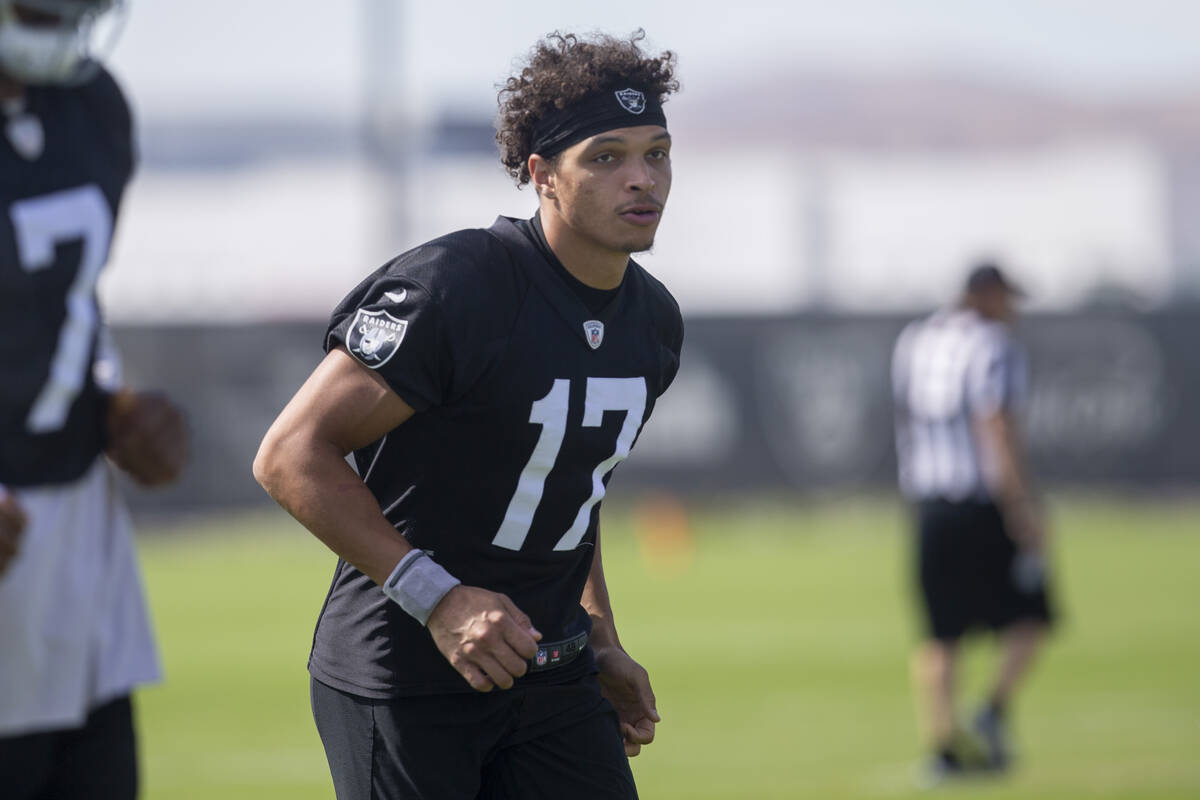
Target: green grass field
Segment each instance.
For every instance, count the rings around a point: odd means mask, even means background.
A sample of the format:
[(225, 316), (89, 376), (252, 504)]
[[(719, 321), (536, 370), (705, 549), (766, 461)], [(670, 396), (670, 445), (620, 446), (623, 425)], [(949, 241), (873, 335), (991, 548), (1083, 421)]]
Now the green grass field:
[[(878, 798), (915, 796), (919, 748), (906, 668), (915, 629), (909, 601), (905, 517), (895, 502), (859, 500), (798, 506), (746, 502), (690, 514), (691, 545), (676, 532), (657, 541), (637, 536), (639, 515), (616, 511), (605, 517), (605, 564), (623, 642), (650, 671), (664, 719), (655, 743), (633, 762), (642, 798)], [(1017, 738), (1024, 756), (1011, 778), (937, 789), (936, 796), (981, 798), (1200, 798), (1200, 501), (1117, 502), (1076, 500), (1055, 505), (1057, 572), (1063, 621), (1016, 709)], [(167, 682), (139, 694), (145, 799), (333, 798), (324, 759), (308, 708), (305, 662), (312, 629), (334, 562), (322, 546), (279, 512), (210, 520), (142, 536), (143, 565), (167, 672)], [(989, 648), (982, 640), (973, 648), (963, 689), (973, 702), (986, 684)]]

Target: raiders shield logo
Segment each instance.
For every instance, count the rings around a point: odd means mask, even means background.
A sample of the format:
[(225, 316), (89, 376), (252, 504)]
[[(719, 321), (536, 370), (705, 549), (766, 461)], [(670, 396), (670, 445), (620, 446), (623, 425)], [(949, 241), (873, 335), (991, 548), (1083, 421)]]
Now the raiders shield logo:
[(385, 311), (367, 311), (359, 308), (348, 332), (346, 342), (348, 351), (365, 365), (373, 369), (377, 369), (382, 366), (395, 354), (403, 339), (409, 322), (394, 318)]
[(602, 343), (604, 335), (604, 327), (603, 323), (597, 320), (590, 320), (583, 323), (583, 326), (589, 346), (594, 350), (599, 348)]
[(632, 114), (639, 115), (644, 112), (646, 105), (646, 101), (644, 93), (638, 90), (630, 88), (615, 91), (615, 96), (622, 107)]

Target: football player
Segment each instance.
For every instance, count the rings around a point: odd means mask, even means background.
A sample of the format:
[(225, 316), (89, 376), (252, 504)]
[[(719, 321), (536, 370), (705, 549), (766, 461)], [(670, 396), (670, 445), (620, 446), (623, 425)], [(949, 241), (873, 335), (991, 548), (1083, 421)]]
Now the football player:
[(159, 667), (140, 587), (127, 512), (116, 493), (110, 460), (144, 485), (164, 484), (178, 476), (184, 462), (185, 434), (181, 413), (161, 395), (122, 389), (118, 363), (103, 329), (95, 293), (96, 279), (107, 258), (120, 201), (134, 165), (130, 112), (119, 88), (97, 60), (101, 33), (115, 30), (124, 9), (120, 0), (0, 0), (0, 383), (0, 792), (6, 800), (33, 798), (134, 798), (138, 787), (130, 694), (135, 686), (158, 678)]
[[(609, 479), (676, 374), (683, 334), (678, 306), (665, 288), (629, 256), (651, 247), (671, 185), (670, 144), (662, 103), (677, 87), (672, 53), (644, 54), (640, 32), (628, 39), (552, 34), (535, 47), (526, 66), (501, 89), (497, 138), (503, 163), (518, 185), (533, 184), (539, 209), (531, 219), (498, 218), (489, 228), (454, 232), (404, 253), (369, 275), (334, 309), (325, 341), (326, 357), (269, 429), (254, 464), (255, 475), (271, 495), (340, 557), (317, 627), (309, 663), (313, 711), (340, 798), (637, 797), (627, 758), (652, 740), (659, 717), (647, 673), (620, 646), (604, 578), (598, 517)], [(353, 452), (357, 475), (343, 458)]]

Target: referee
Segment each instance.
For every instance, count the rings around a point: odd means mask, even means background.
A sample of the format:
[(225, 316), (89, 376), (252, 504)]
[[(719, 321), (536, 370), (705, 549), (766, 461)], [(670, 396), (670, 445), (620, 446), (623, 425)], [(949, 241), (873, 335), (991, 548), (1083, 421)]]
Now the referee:
[[(913, 662), (913, 675), (927, 719), (932, 747), (931, 778), (938, 779), (976, 770), (1003, 771), (1012, 759), (1005, 724), (1013, 693), (1030, 666), (1052, 618), (1043, 572), (1046, 532), (1032, 496), (1015, 417), (1028, 388), (1027, 360), (1008, 330), (1021, 292), (995, 264), (983, 263), (970, 272), (958, 305), (907, 325), (895, 345), (892, 368), (900, 485), (915, 507), (917, 576), (925, 619), (925, 639)], [(979, 628), (997, 632), (1001, 641), (1000, 661), (991, 694), (973, 719), (973, 736), (956, 722), (954, 691), (959, 643), (965, 634)]]

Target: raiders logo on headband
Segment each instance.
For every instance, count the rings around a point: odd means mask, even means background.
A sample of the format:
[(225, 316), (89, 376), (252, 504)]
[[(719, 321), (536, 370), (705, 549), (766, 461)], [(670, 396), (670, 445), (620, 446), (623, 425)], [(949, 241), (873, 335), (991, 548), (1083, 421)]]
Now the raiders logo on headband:
[(646, 99), (644, 93), (638, 90), (630, 88), (615, 91), (615, 96), (622, 107), (629, 112), (636, 115), (642, 114), (646, 107)]

